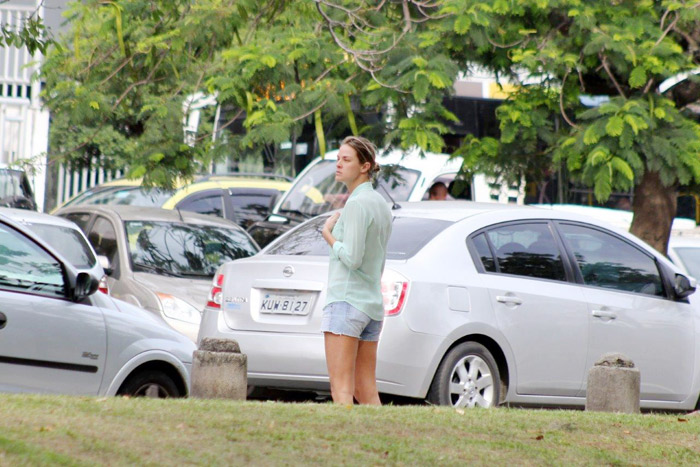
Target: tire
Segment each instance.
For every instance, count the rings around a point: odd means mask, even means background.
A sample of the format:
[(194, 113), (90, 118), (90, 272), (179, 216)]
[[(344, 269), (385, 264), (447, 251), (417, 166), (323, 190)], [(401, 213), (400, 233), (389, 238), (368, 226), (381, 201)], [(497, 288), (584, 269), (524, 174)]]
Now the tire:
[(135, 397), (170, 398), (173, 397), (183, 397), (177, 385), (170, 376), (166, 375), (163, 371), (143, 371), (130, 376), (120, 389), (118, 393), (120, 395)]
[(499, 371), (495, 360), (490, 352), (481, 344), (474, 342), (464, 342), (451, 349), (446, 355), (437, 370), (428, 394), (428, 401), (434, 404), (465, 408), (479, 407), (488, 408), (499, 405), (501, 384)]

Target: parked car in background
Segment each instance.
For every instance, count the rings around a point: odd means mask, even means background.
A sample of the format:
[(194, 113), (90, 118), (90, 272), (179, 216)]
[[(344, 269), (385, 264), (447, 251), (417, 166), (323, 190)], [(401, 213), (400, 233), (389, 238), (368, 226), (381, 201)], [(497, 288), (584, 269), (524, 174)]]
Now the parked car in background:
[(141, 179), (120, 179), (97, 186), (84, 192), (65, 203), (63, 207), (85, 204), (90, 205), (124, 205), (160, 207), (164, 209), (179, 210), (213, 215), (231, 220), (246, 228), (256, 221), (265, 219), (274, 203), (291, 185), (289, 177), (271, 174), (230, 173), (230, 174), (198, 176), (193, 183), (186, 184), (182, 180), (177, 183), (178, 189), (170, 190), (159, 188), (152, 188), (141, 187)]
[(670, 259), (689, 275), (697, 279), (700, 275), (700, 229), (696, 229), (689, 230), (672, 231), (669, 242), (668, 255)]
[[(382, 167), (375, 181), (375, 188), (388, 202), (417, 201), (428, 199), (428, 191), (434, 182), (440, 181), (449, 187), (451, 197), (476, 201), (495, 201), (507, 203), (522, 204), (524, 199), (524, 192), (517, 187), (510, 187), (497, 184), (482, 174), (475, 175), (471, 180), (463, 181), (456, 178), (462, 164), (462, 158), (449, 156), (445, 154), (422, 153), (417, 150), (408, 151), (392, 150), (378, 154), (376, 161)], [(266, 220), (255, 223), (247, 229), (259, 245), (264, 246), (284, 232), (312, 217), (343, 206), (347, 197), (347, 190), (344, 184), (335, 181), (336, 150), (328, 153), (322, 158), (315, 159), (299, 174), (289, 191), (279, 200)]]
[(132, 206), (78, 205), (60, 209), (55, 214), (75, 222), (85, 232), (89, 241), (103, 262), (108, 276), (107, 282), (112, 296), (146, 309), (160, 317), (174, 329), (195, 340), (212, 278), (217, 268), (224, 262), (253, 255), (260, 249), (246, 232), (233, 222), (215, 217), (182, 211), (174, 211), (157, 208)]
[(22, 209), (0, 208), (1, 214), (25, 226), (58, 251), (77, 269), (88, 270), (91, 275), (101, 278), (98, 290), (104, 293), (109, 293), (106, 277), (93, 249), (90, 245), (81, 229), (74, 223), (66, 219), (56, 216)]
[[(696, 285), (671, 262), (636, 237), (591, 218), (565, 212), (494, 203), (444, 202), (399, 203), (401, 209), (393, 209), (393, 226), (382, 283), (386, 319), (379, 343), (376, 375), (381, 393), (428, 399), (431, 403), (461, 407), (491, 407), (503, 403), (563, 406), (584, 406), (588, 371), (603, 354), (617, 351), (631, 358), (641, 373), (641, 407), (685, 410), (697, 407), (700, 393), (700, 312), (689, 303)], [(307, 221), (274, 241), (256, 256), (226, 263), (216, 273), (198, 337), (234, 338), (248, 358), (248, 380), (250, 385), (325, 391), (329, 388), (320, 323), (325, 299), (329, 249), (321, 234), (325, 215)]]
[(36, 210), (36, 204), (33, 192), (26, 173), (22, 170), (5, 167), (0, 164), (0, 206), (3, 207), (17, 208), (31, 210)]
[(160, 206), (165, 209), (177, 209), (222, 217), (235, 222), (245, 229), (254, 223), (265, 219), (276, 202), (291, 186), (291, 178), (277, 175), (247, 174), (229, 174), (204, 176), (196, 183), (183, 187), (177, 191)]
[(87, 395), (120, 395), (162, 397), (185, 397), (189, 391), (189, 374), (195, 345), (145, 311), (96, 291), (99, 281), (92, 268), (77, 268), (27, 226), (0, 213), (0, 392), (30, 392)]
[[(133, 179), (122, 178), (103, 183), (88, 189), (76, 195), (51, 211), (52, 215), (61, 208), (76, 205), (86, 204), (91, 205), (118, 205), (149, 206), (158, 207), (174, 193), (177, 189), (167, 189), (152, 187), (142, 187), (142, 178)], [(180, 179), (174, 183), (177, 188), (184, 186), (185, 182)]]

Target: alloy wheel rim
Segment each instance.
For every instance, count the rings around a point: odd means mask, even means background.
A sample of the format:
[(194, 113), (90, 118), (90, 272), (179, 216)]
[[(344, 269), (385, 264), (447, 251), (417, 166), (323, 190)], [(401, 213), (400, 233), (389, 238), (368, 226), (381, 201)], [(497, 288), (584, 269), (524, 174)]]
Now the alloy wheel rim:
[(142, 386), (135, 392), (135, 396), (145, 397), (150, 398), (166, 398), (170, 396), (166, 389), (162, 386), (158, 384), (154, 383), (147, 383)]
[(493, 377), (486, 361), (480, 357), (475, 355), (468, 355), (460, 359), (454, 366), (450, 375), (449, 388), (449, 395), (451, 403), (454, 407), (466, 408), (479, 407), (487, 408), (492, 406), (494, 401), (494, 394), (495, 390)]

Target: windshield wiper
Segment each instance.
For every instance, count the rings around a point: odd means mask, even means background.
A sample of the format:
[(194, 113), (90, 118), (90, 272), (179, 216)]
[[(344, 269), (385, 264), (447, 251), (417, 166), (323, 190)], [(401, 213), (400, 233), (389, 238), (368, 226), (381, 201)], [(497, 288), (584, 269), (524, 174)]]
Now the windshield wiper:
[(299, 210), (294, 209), (290, 209), (280, 208), (280, 212), (295, 214), (305, 219), (308, 219), (314, 216), (311, 215), (303, 212)]
[(199, 277), (203, 277), (212, 278), (214, 275), (214, 273), (210, 273), (188, 272), (182, 272), (181, 275), (186, 276)]
[[(174, 277), (183, 277), (182, 275), (168, 269), (159, 266), (142, 264), (143, 263), (134, 263), (134, 272), (152, 272), (163, 275)], [(142, 271), (136, 271), (136, 268), (138, 268)]]

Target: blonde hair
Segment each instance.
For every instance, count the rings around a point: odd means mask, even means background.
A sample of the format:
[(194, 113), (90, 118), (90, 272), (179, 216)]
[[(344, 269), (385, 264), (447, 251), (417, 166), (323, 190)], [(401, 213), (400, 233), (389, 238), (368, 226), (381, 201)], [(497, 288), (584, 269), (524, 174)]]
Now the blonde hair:
[(357, 136), (349, 136), (344, 138), (341, 145), (348, 145), (354, 149), (358, 157), (360, 164), (362, 165), (367, 162), (371, 165), (368, 176), (373, 177), (379, 170), (379, 165), (376, 161), (376, 148), (374, 144), (366, 138)]

